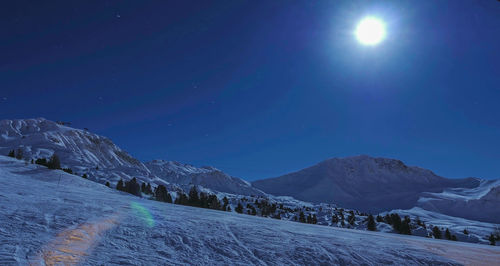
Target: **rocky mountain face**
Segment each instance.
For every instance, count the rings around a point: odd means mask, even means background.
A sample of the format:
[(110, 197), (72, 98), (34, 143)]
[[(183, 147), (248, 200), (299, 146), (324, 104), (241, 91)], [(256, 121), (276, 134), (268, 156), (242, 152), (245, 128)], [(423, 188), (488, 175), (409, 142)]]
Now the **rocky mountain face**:
[(174, 183), (182, 187), (188, 187), (194, 184), (198, 185), (218, 191), (244, 195), (264, 195), (265, 193), (252, 187), (251, 184), (241, 179), (230, 176), (220, 170), (210, 166), (204, 166), (199, 168), (186, 164), (171, 161), (156, 160), (145, 163), (148, 168), (155, 176), (170, 183)]
[[(395, 209), (408, 209), (417, 206), (434, 211), (471, 219), (483, 218), (482, 220), (491, 222), (500, 221), (500, 215), (491, 204), (497, 204), (500, 198), (497, 192), (498, 187), (494, 186), (488, 187), (483, 195), (474, 194), (474, 190), (481, 190), (484, 181), (477, 178), (451, 179), (438, 176), (429, 170), (417, 167), (408, 166), (399, 160), (383, 158), (375, 158), (364, 155), (345, 158), (335, 158), (324, 161), (305, 169), (278, 177), (255, 181), (251, 184), (269, 194), (291, 196), (303, 201), (333, 203), (342, 206), (370, 212), (377, 212)], [(471, 194), (477, 195), (472, 202), (464, 200), (456, 201), (456, 193)]]
[(102, 183), (109, 181), (112, 185), (121, 179), (128, 180), (134, 177), (143, 182), (181, 187), (185, 187), (193, 185), (199, 185), (209, 189), (222, 192), (249, 195), (264, 195), (261, 191), (252, 187), (249, 183), (238, 178), (230, 176), (213, 167), (204, 167), (198, 168), (190, 165), (174, 162), (156, 160), (148, 163), (144, 163), (133, 157), (113, 143), (110, 139), (92, 133), (86, 130), (77, 129), (42, 118), (36, 119), (0, 120), (0, 154), (6, 155), (12, 150), (22, 153), (21, 157), (28, 161), (39, 158), (47, 158), (56, 153), (60, 158), (63, 167), (71, 168), (78, 175), (88, 174), (89, 179)]

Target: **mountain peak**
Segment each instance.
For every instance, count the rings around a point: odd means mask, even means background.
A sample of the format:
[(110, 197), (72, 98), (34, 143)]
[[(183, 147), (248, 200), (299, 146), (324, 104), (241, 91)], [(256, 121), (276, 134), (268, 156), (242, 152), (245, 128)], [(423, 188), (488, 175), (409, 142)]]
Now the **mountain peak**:
[(375, 211), (410, 208), (416, 203), (421, 192), (440, 192), (447, 187), (452, 187), (458, 184), (472, 186), (478, 183), (473, 180), (453, 180), (438, 176), (429, 170), (404, 164), (401, 160), (361, 155), (342, 158), (331, 158), (299, 171), (274, 178), (259, 180), (251, 184), (267, 193), (282, 196), (292, 196), (303, 201), (335, 203), (350, 208), (354, 208), (366, 211)]

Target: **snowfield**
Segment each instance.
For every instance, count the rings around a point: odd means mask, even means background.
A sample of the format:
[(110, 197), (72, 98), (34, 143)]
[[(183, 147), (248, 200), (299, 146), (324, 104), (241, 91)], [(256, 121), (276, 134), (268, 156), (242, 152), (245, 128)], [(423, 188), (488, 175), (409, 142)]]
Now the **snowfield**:
[(106, 265), (128, 264), (137, 265), (177, 265), (184, 264), (207, 265), (219, 264), (228, 265), (273, 265), (277, 264), (296, 265), (312, 264), (367, 265), (391, 264), (398, 265), (458, 265), (462, 264), (479, 265), (500, 265), (500, 247), (382, 233), (343, 229), (284, 221), (226, 212), (169, 204), (138, 198), (61, 171), (52, 171), (40, 166), (28, 164), (11, 158), (0, 156), (0, 265), (46, 265), (61, 264)]

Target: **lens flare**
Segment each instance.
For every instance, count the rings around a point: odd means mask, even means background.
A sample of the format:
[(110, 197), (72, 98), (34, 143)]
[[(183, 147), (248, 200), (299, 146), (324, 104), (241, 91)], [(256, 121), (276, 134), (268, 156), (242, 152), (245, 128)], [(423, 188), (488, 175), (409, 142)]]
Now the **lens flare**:
[(144, 221), (145, 224), (149, 227), (154, 227), (155, 223), (152, 214), (147, 209), (138, 203), (136, 202), (132, 202), (130, 206), (137, 216)]
[(84, 223), (75, 228), (62, 231), (50, 242), (42, 248), (37, 257), (30, 261), (29, 265), (72, 265), (77, 264), (90, 254), (93, 248), (98, 242), (101, 234), (111, 229), (118, 224), (118, 215), (111, 216), (111, 217), (90, 223)]

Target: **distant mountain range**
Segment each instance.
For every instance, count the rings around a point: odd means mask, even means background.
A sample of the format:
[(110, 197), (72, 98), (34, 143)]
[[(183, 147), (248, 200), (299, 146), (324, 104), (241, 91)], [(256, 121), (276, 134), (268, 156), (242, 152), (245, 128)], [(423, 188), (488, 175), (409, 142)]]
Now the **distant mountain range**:
[(417, 206), (424, 209), (454, 216), (489, 222), (500, 223), (500, 180), (489, 181), (476, 178), (448, 179), (437, 175), (429, 170), (417, 167), (408, 166), (399, 160), (383, 158), (375, 158), (364, 155), (345, 158), (335, 158), (324, 161), (305, 169), (278, 177), (255, 181), (251, 185), (269, 194), (291, 196), (303, 201), (316, 202), (336, 203), (340, 206), (376, 213), (396, 209), (409, 209)]
[(21, 151), (24, 160), (50, 157), (54, 152), (60, 157), (63, 167), (71, 168), (78, 175), (87, 174), (91, 180), (101, 183), (110, 182), (113, 186), (120, 179), (128, 180), (135, 176), (139, 181), (155, 184), (165, 184), (171, 190), (179, 189), (187, 190), (194, 184), (205, 189), (238, 195), (274, 196), (290, 196), (303, 201), (317, 203), (333, 203), (337, 206), (375, 213), (397, 209), (406, 210), (416, 208), (462, 218), (496, 223), (500, 223), (500, 180), (484, 180), (477, 178), (449, 179), (437, 175), (430, 170), (406, 165), (399, 160), (383, 158), (374, 158), (366, 155), (344, 158), (335, 158), (324, 161), (305, 169), (278, 177), (261, 180), (250, 183), (242, 179), (231, 176), (213, 167), (207, 166), (199, 167), (172, 161), (156, 160), (149, 162), (141, 162), (117, 146), (108, 138), (94, 134), (88, 131), (69, 127), (65, 124), (40, 118), (36, 119), (0, 120), (0, 154), (6, 155), (12, 150)]
[(21, 150), (23, 159), (28, 160), (40, 158), (48, 158), (55, 152), (61, 160), (62, 166), (70, 168), (78, 175), (88, 174), (89, 179), (102, 183), (109, 182), (114, 185), (121, 179), (128, 180), (134, 177), (143, 182), (149, 182), (155, 184), (164, 184), (174, 188), (188, 188), (193, 185), (198, 185), (208, 189), (222, 192), (245, 195), (265, 195), (262, 191), (254, 188), (247, 182), (239, 178), (230, 176), (213, 167), (195, 167), (191, 165), (168, 161), (156, 160), (144, 163), (133, 157), (113, 143), (110, 139), (92, 133), (86, 130), (71, 128), (66, 125), (41, 118), (35, 119), (0, 120), (0, 154), (6, 155), (11, 150)]

